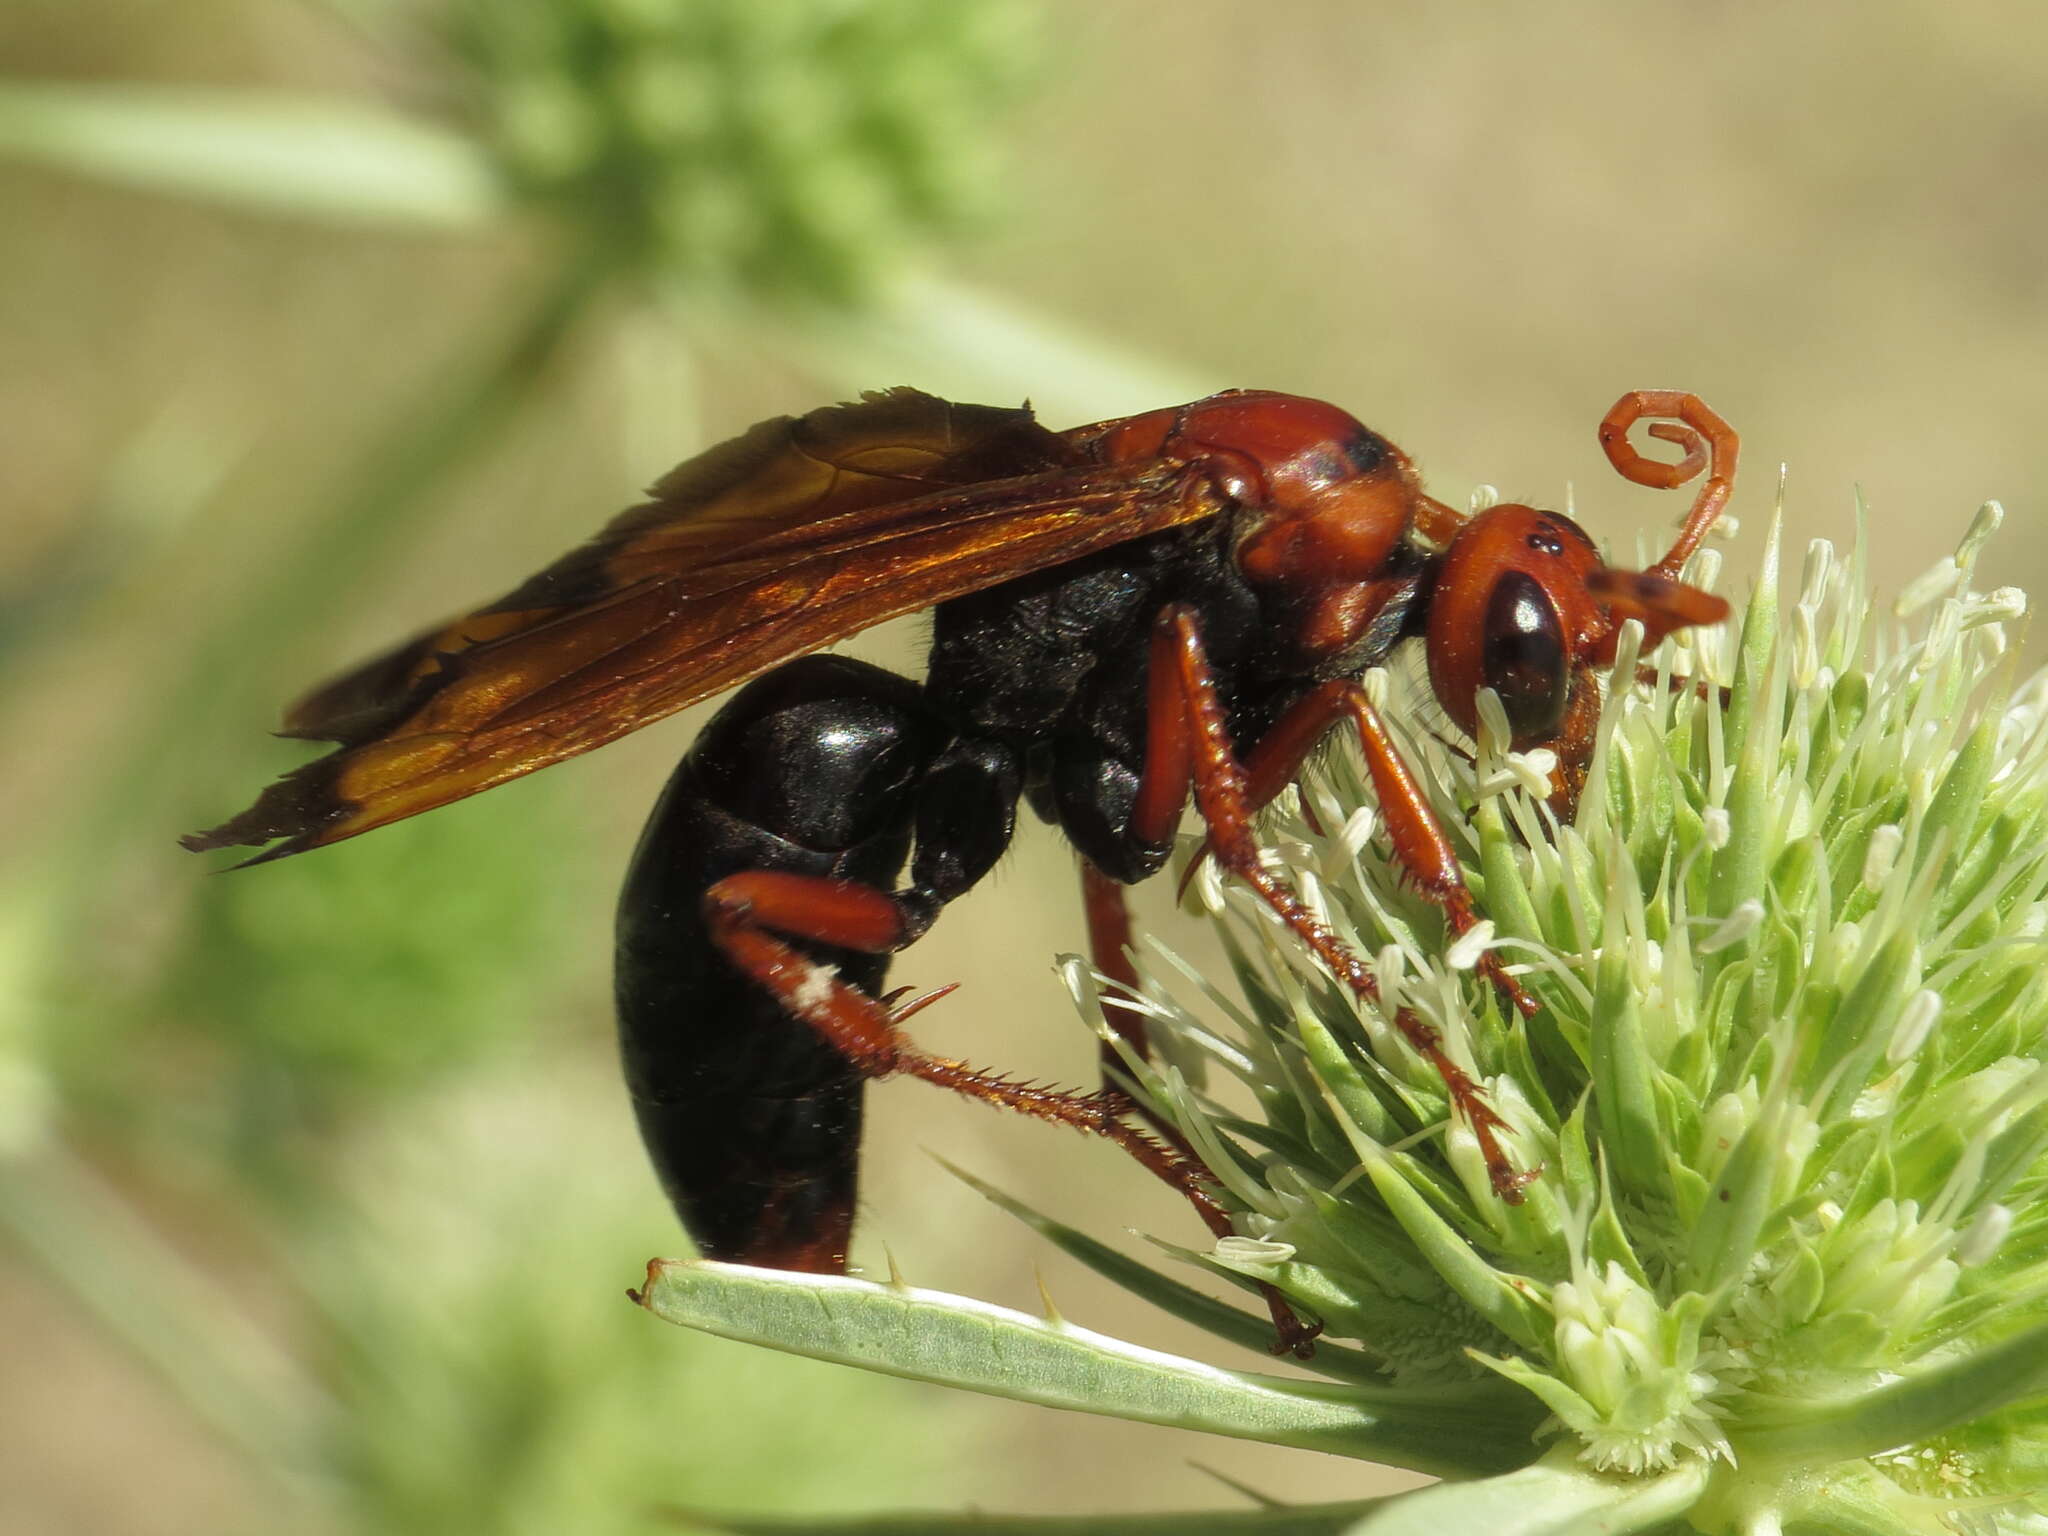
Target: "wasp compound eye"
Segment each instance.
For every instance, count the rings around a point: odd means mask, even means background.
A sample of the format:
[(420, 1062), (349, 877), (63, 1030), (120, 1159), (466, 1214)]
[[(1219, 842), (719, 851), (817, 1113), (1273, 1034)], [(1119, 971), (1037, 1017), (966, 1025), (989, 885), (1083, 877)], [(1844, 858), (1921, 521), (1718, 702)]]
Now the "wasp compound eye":
[(1492, 589), (1485, 617), (1482, 670), (1485, 683), (1496, 691), (1504, 706), (1516, 741), (1552, 733), (1563, 718), (1568, 696), (1568, 672), (1565, 639), (1559, 615), (1541, 584), (1526, 572), (1510, 570), (1502, 574)]

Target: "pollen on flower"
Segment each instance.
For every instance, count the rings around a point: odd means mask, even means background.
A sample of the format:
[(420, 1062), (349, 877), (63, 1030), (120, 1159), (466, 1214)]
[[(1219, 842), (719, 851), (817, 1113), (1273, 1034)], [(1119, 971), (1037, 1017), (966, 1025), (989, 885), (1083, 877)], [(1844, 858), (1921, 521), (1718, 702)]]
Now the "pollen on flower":
[(1901, 618), (1912, 616), (1952, 591), (1963, 577), (1962, 567), (1953, 555), (1941, 559), (1902, 589), (1894, 604), (1894, 615)]
[(1345, 819), (1331, 847), (1329, 860), (1333, 868), (1348, 865), (1369, 845), (1378, 824), (1378, 817), (1374, 807), (1362, 805), (1355, 808)]
[(1542, 798), (1548, 794), (1558, 759), (1555, 752), (1547, 748), (1537, 748), (1526, 752), (1508, 752), (1501, 755), (1499, 767), (1478, 781), (1478, 792), (1483, 797), (1501, 794), (1517, 789), (1531, 798)]
[(1994, 1257), (2012, 1229), (2015, 1219), (2013, 1210), (2007, 1205), (1994, 1202), (1982, 1208), (1957, 1240), (1955, 1254), (1957, 1262), (1967, 1268), (1975, 1268), (1984, 1264)]
[(1492, 920), (1481, 920), (1454, 941), (1444, 953), (1444, 966), (1451, 971), (1468, 971), (1475, 967), (1494, 943), (1495, 929)]
[(1881, 891), (1893, 868), (1904, 839), (1903, 829), (1897, 823), (1885, 823), (1872, 831), (1862, 867), (1860, 880), (1866, 890), (1875, 893)]
[(2003, 586), (1986, 595), (1971, 599), (1960, 626), (1967, 629), (1990, 624), (2003, 624), (2024, 617), (2030, 608), (2026, 592), (2016, 586)]
[(1895, 1066), (1907, 1060), (1920, 1050), (1940, 1018), (1942, 1003), (1940, 993), (1924, 988), (1911, 998), (1899, 1018), (1887, 1047), (1886, 1060)]
[(1211, 1251), (1214, 1257), (1227, 1264), (1268, 1266), (1286, 1263), (1294, 1257), (1296, 1250), (1292, 1244), (1273, 1240), (1235, 1235), (1226, 1235), (1217, 1239)]
[(1715, 806), (1706, 808), (1702, 815), (1702, 838), (1708, 850), (1717, 851), (1727, 846), (1731, 833), (1731, 821), (1726, 808)]
[(1550, 1302), (1555, 1321), (1555, 1357), (1563, 1390), (1543, 1394), (1561, 1420), (1585, 1441), (1580, 1457), (1599, 1470), (1636, 1475), (1672, 1467), (1687, 1454), (1726, 1459), (1732, 1455), (1709, 1401), (1719, 1386), (1713, 1375), (1700, 1369), (1697, 1332), (1674, 1327), (1658, 1297), (1614, 1261), (1600, 1268), (1582, 1268), (1552, 1290)]
[(1710, 955), (1739, 944), (1755, 930), (1764, 917), (1764, 907), (1760, 900), (1750, 898), (1741, 903), (1706, 936), (1696, 946), (1697, 952), (1703, 955)]

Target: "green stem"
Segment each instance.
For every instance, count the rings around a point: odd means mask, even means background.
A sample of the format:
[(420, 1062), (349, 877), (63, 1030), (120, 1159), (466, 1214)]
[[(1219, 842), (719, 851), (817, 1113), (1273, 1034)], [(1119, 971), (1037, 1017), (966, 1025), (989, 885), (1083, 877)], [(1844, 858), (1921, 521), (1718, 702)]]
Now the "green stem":
[(340, 614), (403, 550), (425, 501), (485, 448), (530, 399), (610, 271), (600, 255), (583, 252), (553, 268), (514, 326), (477, 355), (438, 375), (396, 414), (380, 439), (357, 458), (361, 468), (316, 512), (305, 519), (297, 546), (203, 625), (172, 682), (125, 740), (125, 750), (103, 780), (80, 798), (77, 818), (50, 846), (58, 853), (57, 898), (68, 912), (88, 898), (97, 854), (142, 839), (168, 838), (177, 828), (157, 825), (166, 814), (165, 771), (182, 743), (206, 739), (216, 721), (225, 729), (246, 728), (244, 716), (252, 691), (270, 692), (274, 682), (251, 646), (289, 655), (288, 637), (314, 632)]
[[(357, 460), (363, 467), (310, 518), (289, 557), (211, 614), (150, 711), (125, 738), (121, 754), (13, 875), (17, 892), (31, 892), (40, 937), (35, 961), (44, 976), (87, 974), (102, 964), (108, 929), (96, 916), (106, 869), (133, 865), (135, 847), (171, 849), (168, 773), (182, 744), (247, 726), (250, 693), (270, 686), (264, 667), (251, 665), (251, 647), (289, 654), (288, 637), (313, 631), (336, 615), (404, 549), (422, 505), (528, 402), (607, 276), (603, 263), (586, 255), (555, 268), (508, 333), (428, 386)], [(327, 1406), (316, 1388), (236, 1315), (236, 1306), (171, 1250), (109, 1189), (67, 1154), (0, 1167), (0, 1225), (90, 1314), (155, 1370), (210, 1424), (291, 1483), (307, 1481), (313, 1427)], [(39, 977), (16, 978), (32, 994)]]
[(1060, 425), (1139, 411), (1204, 395), (1222, 385), (1201, 370), (1157, 363), (968, 283), (915, 274), (901, 278), (883, 303), (858, 313), (816, 312), (795, 317), (750, 311), (725, 314), (691, 297), (669, 296), (693, 332), (722, 348), (756, 350), (763, 331), (772, 337), (776, 351), (803, 366), (836, 393), (906, 384), (952, 398), (1014, 405), (1028, 396), (1046, 420)]

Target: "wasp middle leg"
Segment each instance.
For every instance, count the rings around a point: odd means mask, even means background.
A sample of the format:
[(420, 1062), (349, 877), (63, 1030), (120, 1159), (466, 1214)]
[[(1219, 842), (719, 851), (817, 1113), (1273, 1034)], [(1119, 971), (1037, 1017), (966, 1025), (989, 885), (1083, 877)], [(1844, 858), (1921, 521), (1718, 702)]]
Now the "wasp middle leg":
[[(1380, 1002), (1380, 987), (1370, 967), (1307, 907), (1297, 891), (1265, 866), (1253, 830), (1254, 784), (1237, 756), (1194, 612), (1183, 607), (1165, 609), (1154, 628), (1149, 668), (1150, 732), (1137, 833), (1157, 839), (1168, 835), (1191, 791), (1208, 833), (1204, 851), (1251, 888), (1337, 979), (1370, 1005)], [(1347, 713), (1353, 717), (1403, 865), (1458, 928), (1471, 926), (1470, 900), (1447, 839), (1361, 686), (1335, 683), (1310, 692), (1275, 726), (1275, 747), (1259, 753), (1268, 783), (1278, 781), (1280, 765), (1318, 719), (1326, 726)], [(1447, 1053), (1438, 1032), (1406, 1008), (1393, 1010), (1393, 1025), (1443, 1080), (1452, 1105), (1473, 1131), (1495, 1193), (1509, 1203), (1519, 1203), (1531, 1175), (1515, 1167), (1499, 1138), (1505, 1124), (1487, 1101), (1477, 1081)], [(1510, 976), (1495, 971), (1495, 983), (1525, 1012), (1535, 1006)]]

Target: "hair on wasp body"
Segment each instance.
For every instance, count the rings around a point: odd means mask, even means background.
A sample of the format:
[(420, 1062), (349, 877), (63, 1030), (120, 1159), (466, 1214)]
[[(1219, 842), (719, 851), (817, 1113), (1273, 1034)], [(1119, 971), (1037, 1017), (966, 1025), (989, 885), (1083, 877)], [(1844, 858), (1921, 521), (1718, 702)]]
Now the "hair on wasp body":
[[(685, 463), (590, 540), (513, 590), (317, 689), (287, 714), (289, 732), (338, 743), (187, 847), (266, 846), (253, 863), (343, 840), (584, 752), (699, 700), (733, 692), (674, 770), (634, 853), (619, 910), (615, 985), (626, 1074), (644, 1139), (684, 1224), (708, 1256), (811, 1271), (843, 1268), (853, 1221), (864, 1082), (899, 1073), (1110, 1139), (1185, 1196), (1216, 1235), (1233, 1233), (1233, 1214), (1197, 1156), (1112, 1086), (1081, 1093), (1016, 1082), (919, 1051), (900, 1026), (921, 1005), (884, 992), (890, 960), (987, 873), (1011, 842), (1020, 802), (1055, 826), (1080, 857), (1092, 948), (1105, 975), (1131, 980), (1122, 889), (1161, 870), (1190, 802), (1207, 832), (1202, 853), (1255, 894), (1340, 984), (1374, 1004), (1375, 974), (1262, 859), (1252, 821), (1335, 731), (1355, 738), (1399, 867), (1457, 941), (1480, 924), (1447, 828), (1360, 677), (1419, 639), (1430, 698), (1469, 738), (1482, 688), (1499, 698), (1514, 750), (1551, 753), (1551, 805), (1568, 816), (1584, 781), (1604, 670), (1630, 617), (1650, 641), (1725, 617), (1726, 603), (1678, 577), (1732, 486), (1736, 435), (1694, 397), (1664, 390), (1624, 396), (1600, 427), (1611, 463), (1638, 484), (1703, 484), (1672, 549), (1645, 571), (1615, 571), (1571, 518), (1513, 502), (1465, 514), (1429, 496), (1404, 452), (1332, 404), (1249, 389), (1059, 432), (1022, 410), (958, 404), (901, 388), (761, 425)], [(1518, 1200), (1526, 1178), (1499, 1144), (1499, 1117), (1425, 1024), (1398, 1008), (1392, 1022), (1441, 1075), (1504, 1200)], [(934, 621), (926, 675), (916, 681), (820, 649), (882, 620), (929, 608)], [(1307, 1352), (1315, 1332), (1274, 1295), (1278, 1348)], [(1487, 952), (1476, 967), (1516, 1010), (1539, 1005)], [(1635, 421), (1680, 452), (1676, 465), (1645, 459), (1626, 440)], [(1119, 1010), (1133, 1048), (1144, 1050), (1141, 1022)]]

